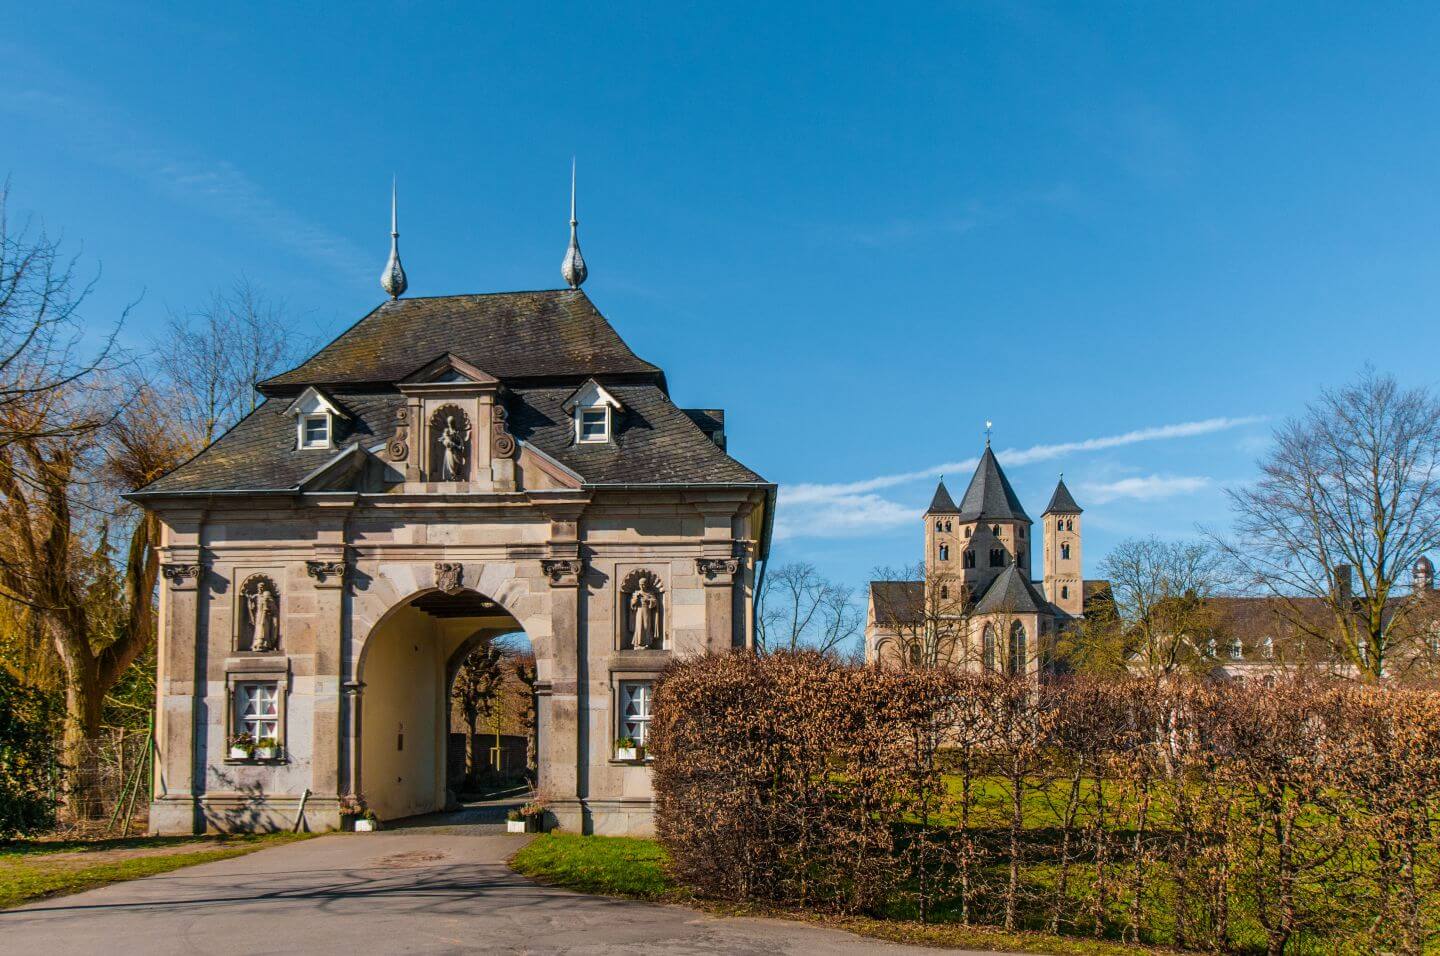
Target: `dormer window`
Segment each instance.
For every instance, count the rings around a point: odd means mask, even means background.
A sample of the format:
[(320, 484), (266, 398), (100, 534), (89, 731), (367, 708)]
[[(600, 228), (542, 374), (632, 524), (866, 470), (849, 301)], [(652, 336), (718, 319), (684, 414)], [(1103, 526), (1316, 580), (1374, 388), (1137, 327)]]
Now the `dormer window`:
[(611, 393), (592, 379), (588, 381), (564, 402), (563, 408), (574, 416), (574, 439), (577, 444), (598, 444), (610, 442), (614, 437), (617, 415), (622, 405)]
[(313, 386), (306, 389), (289, 408), (288, 413), (296, 417), (296, 448), (302, 450), (327, 450), (336, 448), (336, 434), (340, 420), (348, 417), (333, 400)]

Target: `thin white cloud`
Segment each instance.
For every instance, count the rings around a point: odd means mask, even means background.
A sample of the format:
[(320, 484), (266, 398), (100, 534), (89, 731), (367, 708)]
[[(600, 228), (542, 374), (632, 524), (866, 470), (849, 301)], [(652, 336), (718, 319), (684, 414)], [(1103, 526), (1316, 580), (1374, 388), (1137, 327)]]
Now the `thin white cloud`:
[(1103, 504), (1122, 499), (1153, 500), (1194, 493), (1212, 485), (1211, 478), (1200, 476), (1172, 476), (1150, 475), (1124, 478), (1113, 482), (1095, 483), (1082, 483), (1076, 487), (1086, 501), (1096, 504)]
[[(855, 537), (881, 533), (917, 520), (922, 509), (904, 506), (877, 493), (882, 490), (944, 474), (968, 476), (979, 462), (974, 458), (846, 483), (801, 483), (781, 485), (775, 538), (812, 537)], [(1263, 422), (1264, 416), (1223, 417), (1145, 428), (1114, 435), (1000, 451), (997, 456), (1005, 466), (1022, 466), (1080, 453), (1104, 450), (1147, 442), (1195, 437)], [(1146, 500), (1190, 493), (1209, 483), (1207, 477), (1127, 477), (1113, 482), (1083, 486), (1086, 499), (1097, 504), (1127, 498)]]
[(0, 111), (43, 125), (85, 159), (120, 170), (177, 201), (215, 215), (352, 280), (365, 277), (375, 256), (366, 256), (352, 241), (311, 222), (269, 196), (266, 190), (236, 165), (142, 132), (143, 124), (114, 104), (105, 102), (103, 93), (83, 93), (78, 85), (66, 77), (47, 70), (49, 85), (18, 88), (0, 97)]
[[(1003, 465), (1018, 466), (1059, 458), (1070, 454), (1115, 448), (1144, 442), (1192, 437), (1228, 430), (1265, 421), (1264, 415), (1239, 417), (1218, 417), (1198, 421), (1151, 427), (1114, 435), (1061, 443), (1036, 445), (1023, 449), (1008, 449), (995, 453)], [(787, 504), (827, 501), (839, 496), (870, 492), (944, 474), (968, 474), (978, 465), (978, 457), (944, 463), (913, 471), (880, 476), (855, 482), (834, 484), (800, 483), (783, 486), (782, 494)]]

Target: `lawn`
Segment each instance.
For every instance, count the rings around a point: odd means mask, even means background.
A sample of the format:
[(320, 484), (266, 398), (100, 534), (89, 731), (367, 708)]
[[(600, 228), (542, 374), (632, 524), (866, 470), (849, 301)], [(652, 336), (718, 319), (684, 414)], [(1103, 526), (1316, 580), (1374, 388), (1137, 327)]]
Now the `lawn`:
[(168, 872), (186, 866), (238, 856), (308, 836), (287, 834), (272, 834), (205, 837), (150, 837), (81, 841), (20, 841), (0, 843), (0, 910), (42, 898), (73, 893), (116, 882)]
[(922, 924), (915, 921), (832, 916), (800, 911), (778, 911), (757, 907), (722, 906), (695, 899), (666, 872), (666, 852), (656, 841), (640, 838), (585, 836), (554, 832), (537, 837), (510, 860), (513, 869), (538, 881), (586, 893), (656, 901), (693, 903), (723, 914), (751, 914), (787, 917), (845, 930), (869, 937), (916, 944), (1020, 952), (1051, 953), (1063, 956), (1113, 956), (1156, 952), (1145, 948), (1034, 933), (1014, 933), (949, 925)]

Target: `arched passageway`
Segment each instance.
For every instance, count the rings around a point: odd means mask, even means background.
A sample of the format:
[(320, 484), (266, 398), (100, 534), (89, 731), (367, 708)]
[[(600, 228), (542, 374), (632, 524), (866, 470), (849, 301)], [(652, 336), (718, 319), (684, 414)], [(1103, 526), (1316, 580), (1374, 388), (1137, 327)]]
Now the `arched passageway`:
[(450, 691), (463, 658), (485, 640), (523, 631), (518, 621), (495, 601), (467, 588), (453, 593), (436, 590), (426, 591), (392, 610), (377, 624), (365, 642), (360, 659), (359, 678), (364, 687), (357, 780), (359, 793), (382, 820), (392, 820), (445, 809), (454, 796), (448, 793), (447, 760), (451, 722)]

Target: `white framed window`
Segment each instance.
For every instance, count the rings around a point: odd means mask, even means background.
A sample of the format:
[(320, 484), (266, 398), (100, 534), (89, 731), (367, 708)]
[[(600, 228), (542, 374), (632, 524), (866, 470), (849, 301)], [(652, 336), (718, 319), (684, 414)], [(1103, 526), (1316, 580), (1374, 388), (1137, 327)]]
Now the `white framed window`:
[(620, 706), (620, 723), (618, 736), (632, 738), (638, 746), (646, 746), (651, 715), (651, 705), (653, 690), (653, 681), (622, 681), (619, 688)]
[(578, 434), (578, 441), (582, 443), (598, 443), (608, 441), (610, 436), (610, 411), (607, 406), (581, 409), (577, 420)]
[(331, 431), (330, 416), (326, 414), (302, 416), (300, 442), (302, 448), (328, 448), (331, 443)]
[(236, 714), (234, 726), (235, 732), (247, 731), (256, 742), (265, 739), (278, 740), (280, 719), (279, 700), (279, 684), (275, 681), (244, 681), (236, 684), (235, 697)]
[(1232, 660), (1243, 660), (1243, 645), (1239, 637), (1232, 639), (1229, 648), (1229, 655)]

